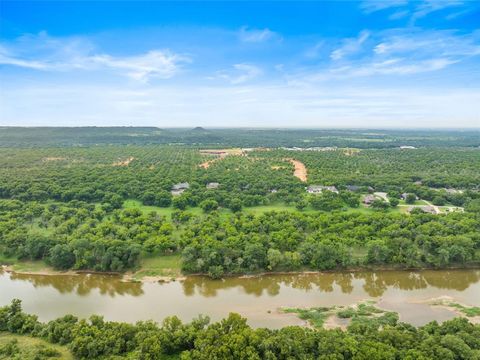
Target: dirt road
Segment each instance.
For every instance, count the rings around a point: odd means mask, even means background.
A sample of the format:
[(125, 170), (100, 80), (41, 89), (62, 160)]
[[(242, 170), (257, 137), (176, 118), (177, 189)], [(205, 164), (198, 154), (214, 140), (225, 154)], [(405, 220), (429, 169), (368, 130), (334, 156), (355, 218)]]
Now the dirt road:
[(301, 162), (297, 160), (293, 159), (285, 159), (287, 160), (293, 164), (295, 168), (294, 171), (294, 176), (298, 178), (303, 182), (306, 182), (307, 180), (307, 170), (304, 164)]

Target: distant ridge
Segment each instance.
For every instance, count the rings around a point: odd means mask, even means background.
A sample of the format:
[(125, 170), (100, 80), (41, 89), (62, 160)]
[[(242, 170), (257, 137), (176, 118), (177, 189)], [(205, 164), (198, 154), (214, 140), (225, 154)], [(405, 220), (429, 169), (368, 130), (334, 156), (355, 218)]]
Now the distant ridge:
[(207, 130), (202, 127), (198, 127), (200, 126), (193, 128), (192, 131), (205, 131)]

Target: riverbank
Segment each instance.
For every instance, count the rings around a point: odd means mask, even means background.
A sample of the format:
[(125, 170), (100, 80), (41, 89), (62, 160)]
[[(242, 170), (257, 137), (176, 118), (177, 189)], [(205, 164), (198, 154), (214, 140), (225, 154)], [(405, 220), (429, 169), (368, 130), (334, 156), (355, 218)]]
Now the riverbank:
[[(46, 264), (42, 261), (21, 261), (8, 265), (0, 265), (5, 272), (27, 275), (42, 275), (46, 276), (55, 275), (77, 275), (86, 274), (113, 275), (121, 277), (123, 282), (139, 282), (146, 283), (159, 282), (163, 283), (173, 281), (185, 280), (188, 277), (208, 277), (208, 274), (198, 273), (192, 273), (186, 274), (181, 271), (181, 260), (179, 255), (150, 257), (142, 259), (140, 267), (136, 271), (120, 272), (101, 272), (90, 270), (68, 270), (64, 271), (56, 270)], [(241, 278), (245, 279), (276, 275), (315, 275), (339, 273), (382, 272), (393, 272), (400, 271), (405, 272), (433, 270), (434, 271), (457, 270), (480, 270), (480, 263), (467, 263), (469, 264), (455, 265), (440, 268), (426, 267), (411, 267), (407, 268), (399, 266), (362, 266), (340, 269), (318, 270), (312, 270), (304, 269), (296, 271), (264, 271), (249, 273), (243, 273), (225, 274), (221, 279), (234, 278)]]
[[(176, 315), (184, 321), (190, 321), (200, 314), (208, 315), (214, 320), (219, 320), (234, 311), (247, 318), (251, 326), (277, 328), (292, 325), (304, 325), (302, 320), (294, 316), (279, 313), (281, 308), (293, 308), (306, 309), (320, 307), (348, 307), (361, 301), (374, 301), (382, 309), (400, 314), (400, 321), (420, 326), (434, 320), (441, 322), (457, 316), (452, 310), (423, 303), (428, 300), (448, 295), (456, 303), (480, 308), (480, 270), (458, 270), (438, 271), (426, 270), (418, 272), (395, 271), (375, 272), (344, 272), (315, 274), (311, 273), (289, 274), (275, 274), (251, 277), (231, 277), (216, 281), (204, 276), (190, 276), (172, 281), (124, 281), (122, 277), (93, 274), (29, 275), (0, 273), (0, 304), (7, 304), (14, 298), (20, 298), (29, 312), (37, 314), (43, 322), (71, 313), (82, 318), (88, 318), (91, 314), (99, 313), (109, 320), (132, 322), (151, 319), (160, 322), (167, 316)], [(333, 327), (338, 319), (326, 320)]]

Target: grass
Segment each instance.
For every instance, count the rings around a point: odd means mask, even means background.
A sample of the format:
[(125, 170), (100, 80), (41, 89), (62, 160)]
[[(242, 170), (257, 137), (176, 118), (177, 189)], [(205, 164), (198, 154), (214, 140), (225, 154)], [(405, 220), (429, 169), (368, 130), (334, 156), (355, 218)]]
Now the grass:
[(49, 343), (41, 339), (25, 336), (10, 334), (11, 333), (0, 332), (0, 360), (13, 358), (20, 359), (47, 359), (49, 358), (63, 360), (75, 359), (65, 346), (61, 346)]
[(53, 271), (53, 269), (46, 264), (44, 260), (34, 260), (36, 261), (28, 260), (20, 260), (15, 257), (8, 257), (4, 255), (0, 254), (0, 265), (6, 265), (10, 266), (14, 271), (23, 272), (32, 272)]
[(449, 303), (448, 305), (457, 309), (468, 317), (471, 317), (480, 316), (480, 307), (469, 307), (456, 303)]
[(308, 321), (309, 324), (317, 328), (322, 328), (327, 318), (333, 315), (340, 319), (351, 319), (349, 324), (358, 323), (368, 323), (380, 326), (387, 324), (392, 324), (398, 319), (398, 315), (393, 312), (387, 312), (374, 306), (375, 302), (370, 301), (360, 303), (355, 306), (345, 308), (341, 306), (337, 307), (322, 307), (302, 309), (303, 308), (285, 308), (281, 310), (285, 313), (295, 313), (300, 319)]
[(327, 318), (331, 315), (334, 308), (324, 307), (318, 307), (316, 308), (303, 309), (301, 308), (286, 308), (282, 309), (283, 312), (288, 313), (295, 313), (300, 319), (308, 321), (311, 325), (317, 328), (321, 328)]
[(423, 200), (417, 200), (412, 204), (407, 204), (405, 200), (401, 199), (399, 201), (399, 205), (428, 205), (428, 203)]
[(181, 275), (181, 259), (180, 255), (165, 255), (161, 256), (150, 256), (142, 259), (141, 262), (140, 269), (132, 275), (135, 280), (140, 280), (145, 277), (152, 276), (162, 276), (174, 278)]
[(15, 257), (8, 257), (2, 254), (0, 254), (0, 265), (10, 265), (14, 264), (18, 262), (18, 259)]
[(18, 260), (12, 265), (12, 269), (15, 271), (22, 272), (30, 272), (35, 273), (33, 272), (51, 271), (55, 271), (50, 267), (42, 260), (34, 260), (36, 261), (28, 260)]

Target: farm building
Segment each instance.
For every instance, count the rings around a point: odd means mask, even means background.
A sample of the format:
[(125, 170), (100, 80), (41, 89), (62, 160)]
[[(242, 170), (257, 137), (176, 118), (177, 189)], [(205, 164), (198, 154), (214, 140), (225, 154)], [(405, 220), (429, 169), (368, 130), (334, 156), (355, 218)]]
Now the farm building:
[(207, 184), (206, 187), (208, 189), (216, 189), (218, 188), (220, 184), (217, 182), (211, 182)]
[(435, 214), (437, 214), (437, 212), (435, 208), (432, 206), (429, 205), (425, 206), (412, 206), (408, 208), (408, 212), (410, 212), (413, 210), (418, 208), (419, 209), (426, 213)]
[(189, 183), (179, 183), (172, 186), (171, 193), (173, 196), (177, 196), (182, 194), (185, 190), (189, 189)]
[(312, 185), (307, 187), (307, 192), (311, 194), (319, 194), (323, 192), (324, 191), (330, 191), (338, 194), (339, 193), (336, 187), (334, 186), (328, 186), (316, 185)]

